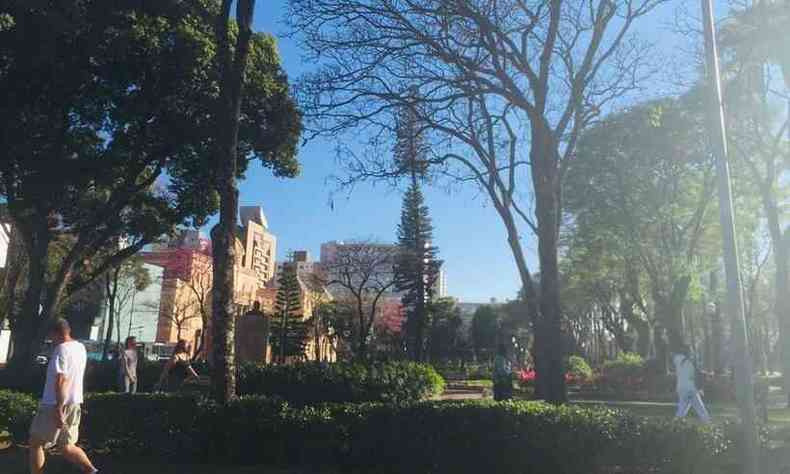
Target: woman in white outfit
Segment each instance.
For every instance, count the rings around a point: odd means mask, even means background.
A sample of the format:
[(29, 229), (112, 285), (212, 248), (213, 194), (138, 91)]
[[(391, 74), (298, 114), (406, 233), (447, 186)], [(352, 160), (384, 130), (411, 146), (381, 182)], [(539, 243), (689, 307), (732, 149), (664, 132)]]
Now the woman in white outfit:
[(679, 352), (673, 355), (673, 359), (676, 375), (678, 400), (678, 404), (676, 416), (683, 419), (688, 413), (690, 408), (693, 408), (696, 414), (701, 421), (708, 424), (711, 420), (710, 416), (703, 402), (700, 392), (695, 383), (695, 367), (690, 354), (690, 350), (688, 346), (684, 346)]

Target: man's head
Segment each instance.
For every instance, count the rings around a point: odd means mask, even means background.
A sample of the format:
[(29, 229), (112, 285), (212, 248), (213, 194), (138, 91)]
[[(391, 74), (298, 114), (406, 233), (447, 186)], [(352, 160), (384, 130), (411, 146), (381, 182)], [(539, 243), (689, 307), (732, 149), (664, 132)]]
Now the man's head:
[(136, 348), (136, 337), (132, 336), (130, 336), (126, 338), (125, 343), (125, 348), (128, 349), (132, 349)]
[(66, 341), (71, 339), (71, 330), (70, 325), (66, 319), (62, 318), (56, 318), (50, 323), (48, 334), (50, 338), (54, 343), (59, 344)]

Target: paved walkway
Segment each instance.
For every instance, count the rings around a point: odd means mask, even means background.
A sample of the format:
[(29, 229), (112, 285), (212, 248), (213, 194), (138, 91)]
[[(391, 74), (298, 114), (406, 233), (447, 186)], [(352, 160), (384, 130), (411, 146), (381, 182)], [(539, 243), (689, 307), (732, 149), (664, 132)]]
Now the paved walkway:
[(472, 387), (460, 385), (455, 385), (451, 383), (447, 385), (447, 386), (443, 394), (438, 398), (441, 400), (477, 400), (486, 398), (486, 390), (482, 387)]

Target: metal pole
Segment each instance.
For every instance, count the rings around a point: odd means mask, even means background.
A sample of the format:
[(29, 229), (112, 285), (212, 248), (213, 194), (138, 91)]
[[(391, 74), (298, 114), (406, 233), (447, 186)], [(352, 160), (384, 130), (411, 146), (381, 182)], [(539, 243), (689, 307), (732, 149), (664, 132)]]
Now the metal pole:
[(758, 435), (755, 423), (755, 414), (752, 366), (748, 343), (747, 328), (744, 312), (732, 202), (727, 143), (715, 31), (712, 0), (701, 0), (705, 35), (706, 66), (710, 98), (709, 124), (710, 144), (716, 159), (718, 183), (718, 194), (727, 290), (726, 300), (728, 312), (731, 318), (736, 358), (734, 365), (735, 369), (736, 393), (743, 426), (744, 446), (744, 474), (759, 474), (759, 452)]

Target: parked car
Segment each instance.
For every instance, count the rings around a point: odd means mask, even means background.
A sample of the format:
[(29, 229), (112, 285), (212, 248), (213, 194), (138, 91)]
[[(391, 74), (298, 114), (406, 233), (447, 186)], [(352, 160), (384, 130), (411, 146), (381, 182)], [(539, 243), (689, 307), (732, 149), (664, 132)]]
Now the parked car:
[(46, 340), (43, 345), (39, 353), (35, 356), (34, 360), (36, 364), (41, 365), (47, 365), (53, 349), (53, 344), (51, 340)]

